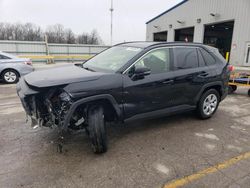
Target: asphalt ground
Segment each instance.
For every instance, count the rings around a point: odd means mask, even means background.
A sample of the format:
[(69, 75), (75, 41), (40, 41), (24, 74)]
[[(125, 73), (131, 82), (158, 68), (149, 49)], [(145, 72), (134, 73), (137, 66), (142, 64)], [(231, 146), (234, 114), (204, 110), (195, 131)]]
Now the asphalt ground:
[(236, 93), (229, 96), (221, 103), (215, 116), (208, 120), (199, 120), (193, 112), (153, 120), (136, 122), (123, 125), (108, 125), (109, 149), (107, 153), (100, 155), (92, 154), (88, 138), (83, 131), (69, 133), (63, 147), (63, 153), (58, 153), (57, 148), (58, 133), (56, 129), (44, 128), (33, 129), (25, 123), (25, 115), (15, 90), (15, 85), (5, 85), (0, 83), (0, 187), (6, 188), (19, 187), (84, 187), (88, 188), (97, 187), (107, 188), (128, 187), (180, 187), (200, 188), (207, 187), (219, 188), (226, 187), (234, 188), (243, 187), (250, 188), (250, 97), (247, 97), (247, 88), (239, 88)]

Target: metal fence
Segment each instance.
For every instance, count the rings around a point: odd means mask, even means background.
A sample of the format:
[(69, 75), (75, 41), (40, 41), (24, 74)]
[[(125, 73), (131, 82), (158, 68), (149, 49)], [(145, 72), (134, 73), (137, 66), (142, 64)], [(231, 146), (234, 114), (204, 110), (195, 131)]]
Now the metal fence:
[(32, 59), (34, 63), (35, 62), (46, 62), (49, 60), (58, 61), (56, 62), (67, 61), (81, 61), (86, 59), (93, 55), (99, 53), (109, 47), (110, 46), (98, 45), (92, 45), (70, 44), (60, 44), (48, 43), (41, 41), (16, 41), (0, 40), (0, 51), (6, 52), (9, 53), (23, 57), (27, 57)]

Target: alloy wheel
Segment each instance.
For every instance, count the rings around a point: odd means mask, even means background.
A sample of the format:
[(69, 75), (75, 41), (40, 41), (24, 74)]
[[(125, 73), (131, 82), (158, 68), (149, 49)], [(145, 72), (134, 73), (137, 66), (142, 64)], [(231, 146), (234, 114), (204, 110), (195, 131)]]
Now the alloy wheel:
[(218, 99), (216, 95), (215, 94), (211, 94), (209, 95), (205, 98), (205, 99), (203, 103), (203, 110), (204, 114), (208, 116), (212, 114), (216, 109), (218, 103)]
[(17, 76), (15, 72), (11, 71), (6, 71), (8, 72), (5, 72), (4, 76), (4, 80), (9, 83), (13, 83), (17, 80)]

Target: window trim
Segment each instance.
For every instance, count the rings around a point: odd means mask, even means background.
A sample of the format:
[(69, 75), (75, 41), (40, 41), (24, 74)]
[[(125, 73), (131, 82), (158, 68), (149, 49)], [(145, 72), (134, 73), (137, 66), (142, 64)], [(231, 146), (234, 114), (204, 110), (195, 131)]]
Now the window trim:
[(174, 47), (170, 47), (168, 46), (166, 47), (161, 47), (155, 48), (150, 50), (144, 54), (130, 65), (129, 67), (122, 72), (122, 74), (127, 74), (128, 70), (132, 67), (143, 58), (150, 53), (156, 50), (164, 49), (168, 49), (172, 50), (170, 49)]
[[(202, 54), (200, 46), (197, 50), (197, 55), (198, 59), (199, 67), (207, 67), (207, 64)], [(200, 59), (201, 57), (204, 63), (204, 66), (201, 66)]]
[[(199, 48), (200, 53), (207, 67), (216, 65), (217, 63), (217, 61), (215, 57), (207, 50), (203, 48)], [(205, 57), (204, 58), (204, 54), (202, 53), (202, 49), (203, 50), (207, 53), (214, 59), (214, 63), (212, 64), (208, 64)]]

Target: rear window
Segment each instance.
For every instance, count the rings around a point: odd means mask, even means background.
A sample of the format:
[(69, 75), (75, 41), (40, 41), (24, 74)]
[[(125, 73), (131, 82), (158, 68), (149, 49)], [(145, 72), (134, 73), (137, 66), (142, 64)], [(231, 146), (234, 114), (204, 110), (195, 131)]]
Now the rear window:
[(9, 57), (2, 55), (0, 55), (0, 59), (11, 59)]
[(182, 47), (176, 47), (178, 48), (174, 48), (174, 65), (175, 69), (182, 69), (197, 68), (198, 66), (198, 59), (197, 52), (196, 48)]
[(202, 56), (204, 59), (204, 60), (208, 66), (216, 64), (216, 60), (215, 59), (210, 53), (205, 50), (201, 48), (200, 47), (200, 51), (202, 55)]

